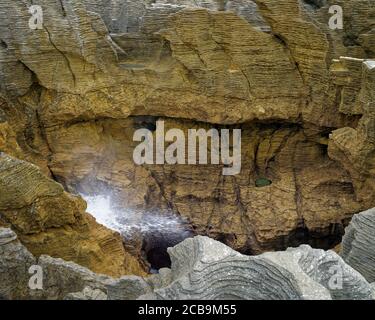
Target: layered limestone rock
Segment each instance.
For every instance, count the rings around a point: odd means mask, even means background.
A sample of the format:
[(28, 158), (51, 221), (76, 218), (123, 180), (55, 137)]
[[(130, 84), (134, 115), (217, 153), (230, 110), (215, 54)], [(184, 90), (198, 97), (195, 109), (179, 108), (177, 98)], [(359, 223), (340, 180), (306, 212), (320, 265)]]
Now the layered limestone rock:
[(333, 251), (314, 250), (307, 246), (303, 246), (283, 252), (268, 253), (255, 257), (244, 256), (220, 243), (205, 237), (198, 237), (186, 240), (169, 251), (172, 261), (172, 282), (168, 286), (155, 290), (153, 294), (143, 296), (139, 298), (172, 299), (253, 299), (257, 300), (264, 299), (286, 300), (307, 299), (372, 299), (372, 288), (361, 275), (345, 264), (343, 260)]
[(94, 298), (101, 300), (105, 299), (102, 293), (106, 291), (106, 286), (116, 280), (108, 276), (94, 273), (90, 270), (75, 263), (65, 261), (65, 260), (53, 258), (49, 256), (43, 255), (37, 261), (43, 272), (43, 290), (34, 290), (31, 292), (32, 296), (41, 299), (55, 299), (60, 300), (65, 298), (69, 299), (69, 297), (74, 298), (78, 292), (82, 292), (86, 300)]
[(374, 254), (375, 242), (374, 232), (375, 226), (375, 209), (372, 209), (354, 216), (351, 223), (347, 229), (343, 239), (341, 255), (345, 261), (347, 263), (362, 274), (370, 283), (375, 282), (375, 258)]
[[(337, 80), (343, 88), (343, 99), (348, 97), (344, 90), (350, 89), (356, 83), (358, 93), (355, 100), (352, 98), (351, 108), (345, 112), (362, 114), (357, 128), (345, 127), (336, 130), (332, 133), (329, 145), (329, 156), (341, 163), (350, 174), (359, 199), (369, 199), (373, 198), (374, 190), (374, 154), (375, 146), (374, 125), (375, 117), (374, 113), (375, 99), (375, 60), (342, 59), (337, 61), (333, 72), (337, 74)], [(355, 76), (349, 76), (348, 82), (348, 74), (351, 74), (350, 69), (358, 70)], [(342, 83), (347, 78), (348, 85)]]
[[(244, 256), (220, 243), (209, 238), (201, 237), (186, 240), (169, 251), (172, 259), (172, 269), (162, 269), (160, 274), (145, 278), (129, 276), (116, 279), (96, 274), (76, 264), (45, 256), (36, 259), (17, 241), (15, 233), (8, 229), (0, 228), (0, 279), (0, 297), (7, 299), (22, 299), (29, 298), (83, 300), (96, 300), (165, 299), (197, 299), (201, 300), (222, 299), (265, 299), (269, 300), (292, 299), (372, 299), (372, 287), (359, 273), (344, 263), (338, 255), (331, 251), (313, 250), (308, 245), (282, 252), (267, 253), (256, 257)], [(28, 279), (30, 275), (28, 271), (31, 265), (40, 267), (42, 271), (42, 289), (34, 290), (30, 289)]]
[[(1, 299), (63, 299), (67, 294), (83, 290), (88, 286), (94, 290), (105, 290), (106, 284), (114, 280), (109, 277), (96, 274), (89, 270), (76, 264), (59, 259), (52, 258), (48, 256), (43, 256), (36, 258), (17, 240), (17, 236), (12, 230), (4, 228), (0, 228), (0, 291), (0, 295)], [(35, 270), (29, 267), (41, 267), (39, 283), (43, 287), (36, 289), (29, 285), (34, 282), (31, 277), (36, 275)]]
[[(130, 20), (126, 33), (110, 33), (100, 15), (105, 18), (108, 9), (116, 10), (114, 1), (111, 8), (106, 8), (103, 1), (75, 1), (52, 4), (43, 0), (39, 4), (44, 10), (44, 29), (33, 31), (28, 28), (29, 14), (24, 4), (2, 0), (2, 26), (13, 26), (18, 32), (6, 32), (3, 41), (6, 46), (4, 55), (10, 55), (26, 66), (30, 74), (34, 74), (39, 84), (49, 90), (42, 90), (40, 115), (45, 126), (80, 119), (90, 120), (100, 117), (126, 117), (131, 114), (151, 114), (193, 119), (212, 122), (233, 123), (259, 117), (263, 119), (272, 117), (286, 119), (298, 117), (303, 84), (298, 72), (281, 43), (270, 34), (258, 30), (233, 12), (211, 11), (194, 7), (159, 5), (148, 6), (137, 13), (138, 4), (124, 2), (121, 6), (129, 11), (128, 18), (134, 13), (135, 27)], [(80, 43), (79, 38), (88, 40)], [(125, 17), (121, 23), (127, 23)]]
[(36, 260), (32, 254), (24, 247), (18, 243), (16, 234), (12, 231), (10, 229), (0, 228), (0, 299), (20, 299), (28, 296), (28, 284), (30, 276), (28, 272), (29, 267), (36, 264)]
[[(305, 121), (317, 123), (323, 126), (331, 127), (342, 126), (343, 114), (337, 110), (339, 93), (333, 86), (329, 70), (333, 59), (337, 59), (341, 56), (346, 56), (364, 59), (374, 57), (372, 52), (363, 47), (363, 43), (360, 39), (369, 37), (374, 40), (372, 32), (373, 16), (375, 4), (364, 0), (334, 1), (326, 1), (312, 0), (304, 1), (288, 0), (281, 3), (270, 0), (256, 0), (260, 10), (266, 21), (272, 26), (272, 32), (284, 42), (294, 61), (308, 90), (308, 104), (301, 110)], [(329, 9), (333, 5), (341, 6), (344, 14), (343, 31), (331, 30), (328, 23), (330, 18)]]
[(82, 264), (96, 272), (106, 273), (115, 276), (126, 274), (143, 274), (142, 269), (136, 258), (125, 251), (120, 235), (98, 224), (89, 214), (85, 213), (86, 203), (79, 197), (66, 193), (61, 185), (43, 175), (35, 165), (16, 159), (1, 153), (0, 158), (0, 224), (11, 226), (28, 249), (36, 256), (45, 254)]
[(90, 287), (85, 287), (83, 291), (81, 292), (71, 293), (65, 296), (64, 300), (107, 300), (107, 295), (100, 290), (98, 289), (93, 289)]
[[(63, 184), (87, 194), (98, 192), (96, 186), (102, 186), (112, 191), (120, 208), (134, 209), (146, 213), (159, 208), (172, 210), (190, 223), (196, 232), (216, 238), (241, 251), (256, 253), (269, 249), (283, 249), (289, 245), (297, 245), (302, 242), (308, 242), (312, 245), (326, 248), (335, 245), (352, 213), (366, 209), (369, 203), (357, 201), (350, 178), (341, 165), (329, 159), (326, 152), (326, 137), (313, 129), (279, 123), (265, 125), (260, 123), (242, 126), (242, 171), (239, 176), (229, 177), (222, 176), (222, 167), (214, 165), (196, 166), (185, 165), (173, 166), (135, 166), (133, 159), (133, 151), (137, 144), (132, 141), (134, 131), (142, 125), (155, 126), (155, 119), (132, 118), (124, 120), (101, 120), (94, 123), (81, 123), (62, 128), (46, 129), (53, 154), (49, 167)], [(182, 128), (186, 135), (189, 128), (209, 128), (209, 126), (192, 122), (164, 119), (166, 128)], [(267, 179), (272, 185), (262, 187), (257, 184), (262, 179)]]
[[(38, 94), (38, 90), (36, 90), (22, 103), (13, 99), (5, 99), (1, 98), (2, 92), (0, 92), (0, 151), (21, 159), (26, 160), (40, 167), (43, 173), (51, 177), (52, 175), (48, 167), (48, 158), (49, 148), (47, 144), (43, 130), (39, 122), (38, 113), (34, 104), (29, 101), (33, 101)], [(0, 67), (4, 65), (0, 63)]]
[[(375, 206), (373, 194), (372, 149), (373, 62), (368, 59), (374, 57), (374, 3), (364, 0), (315, 1), (311, 0), (201, 1), (126, 1), (78, 0), (53, 2), (45, 0), (38, 1), (43, 10), (43, 28), (34, 30), (29, 28), (29, 2), (0, 0), (0, 72), (1, 80), (0, 149), (40, 166), (44, 173), (63, 183), (67, 190), (99, 194), (102, 188), (114, 193), (119, 206), (135, 208), (142, 213), (148, 210), (167, 211), (186, 219), (196, 233), (212, 236), (244, 252), (254, 253), (306, 242), (318, 247), (328, 248), (337, 244), (347, 222), (354, 213)], [(220, 166), (188, 167), (151, 166), (136, 167), (131, 157), (134, 146), (132, 135), (135, 129), (145, 126), (152, 128), (158, 118), (166, 119), (168, 126), (182, 129), (230, 125), (243, 130), (243, 161), (241, 174), (235, 177), (222, 177)], [(328, 8), (333, 4), (343, 6), (345, 30), (330, 30)]]
[[(253, 1), (227, 1), (223, 11), (215, 11), (222, 6), (216, 1), (156, 1), (156, 3), (123, 1), (71, 1), (51, 4), (43, 0), (39, 4), (44, 10), (43, 30), (30, 30), (28, 23), (30, 16), (24, 4), (2, 0), (2, 28), (8, 28), (3, 37), (3, 73), (10, 78), (4, 85), (8, 92), (24, 94), (34, 81), (44, 88), (40, 98), (40, 115), (45, 126), (71, 121), (95, 119), (103, 117), (118, 118), (133, 115), (159, 115), (219, 123), (236, 123), (259, 119), (279, 119), (297, 121), (302, 115), (305, 121), (323, 122), (328, 117), (332, 123), (323, 123), (330, 126), (340, 125), (345, 119), (336, 117), (334, 106), (327, 102), (329, 109), (321, 107), (329, 94), (329, 59), (358, 51), (360, 59), (368, 56), (357, 42), (347, 47), (341, 43), (348, 31), (341, 37), (328, 28), (328, 3), (317, 11), (304, 1), (290, 0), (283, 4), (267, 1), (257, 1), (259, 9)], [(364, 24), (362, 12), (372, 8), (368, 1), (355, 1), (356, 10), (351, 18), (352, 29), (359, 30)], [(30, 80), (15, 87), (14, 78), (21, 78), (21, 74), (7, 70), (15, 64), (20, 66), (20, 73), (28, 73)], [(345, 13), (353, 12), (354, 1), (347, 1)], [(371, 37), (371, 33), (360, 33), (357, 38)]]

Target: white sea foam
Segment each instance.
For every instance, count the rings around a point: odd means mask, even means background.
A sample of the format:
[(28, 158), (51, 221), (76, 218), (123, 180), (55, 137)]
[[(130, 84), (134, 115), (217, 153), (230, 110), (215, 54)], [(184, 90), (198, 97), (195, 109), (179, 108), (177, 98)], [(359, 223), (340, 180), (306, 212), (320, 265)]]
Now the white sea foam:
[(124, 236), (129, 236), (135, 233), (140, 234), (151, 234), (155, 233), (172, 234), (187, 232), (184, 221), (179, 217), (172, 215), (166, 216), (148, 212), (146, 213), (139, 212), (127, 209), (120, 209), (114, 208), (110, 195), (106, 195), (88, 196), (82, 195), (88, 204), (87, 212), (94, 216), (97, 222), (107, 227), (120, 233)]
[(111, 205), (111, 200), (110, 196), (99, 195), (97, 196), (83, 196), (87, 203), (87, 212), (94, 216), (97, 222), (109, 228), (122, 233), (121, 223), (120, 225), (117, 221), (116, 214)]

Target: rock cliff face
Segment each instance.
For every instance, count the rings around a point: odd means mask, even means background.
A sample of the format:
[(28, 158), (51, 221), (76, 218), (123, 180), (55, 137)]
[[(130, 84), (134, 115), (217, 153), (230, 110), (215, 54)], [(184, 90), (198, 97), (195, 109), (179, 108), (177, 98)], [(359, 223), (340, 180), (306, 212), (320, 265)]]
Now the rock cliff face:
[[(360, 89), (357, 100), (353, 103), (352, 108), (349, 112), (359, 112), (363, 115), (356, 128), (345, 127), (335, 130), (332, 134), (329, 145), (329, 154), (331, 158), (336, 160), (342, 164), (352, 177), (354, 187), (358, 191), (357, 195), (359, 199), (372, 198), (374, 193), (373, 176), (374, 150), (374, 115), (373, 111), (375, 99), (374, 93), (375, 91), (375, 61), (363, 61), (355, 59), (341, 59), (341, 61), (335, 61), (333, 68), (339, 82), (345, 79), (345, 74), (351, 69), (353, 70), (358, 69), (362, 71), (362, 76), (358, 78), (357, 83), (361, 83)], [(343, 96), (343, 99), (348, 98), (348, 94)]]
[[(39, 0), (44, 19), (42, 29), (29, 29), (29, 2), (0, 0), (0, 150), (12, 156), (37, 165), (43, 173), (64, 186), (65, 190), (74, 193), (100, 193), (102, 189), (110, 190), (119, 206), (146, 212), (152, 210), (171, 213), (186, 218), (193, 232), (215, 238), (242, 252), (255, 253), (306, 243), (326, 249), (339, 243), (345, 227), (354, 213), (374, 207), (374, 133), (372, 108), (375, 102), (374, 58), (375, 54), (375, 4), (366, 0), (324, 1), (307, 0), (169, 1)], [(16, 230), (20, 238), (35, 255), (43, 253), (76, 261), (97, 271), (114, 274), (141, 269), (124, 251), (117, 237), (98, 225), (85, 214), (84, 203), (68, 194), (49, 179), (41, 205), (27, 189), (19, 189), (20, 199), (0, 198), (0, 217)], [(171, 128), (242, 128), (242, 173), (233, 177), (222, 177), (220, 166), (135, 166), (132, 159), (134, 130), (141, 127), (153, 128), (158, 118)], [(331, 4), (341, 5), (344, 13), (344, 30), (330, 30), (328, 9)], [(80, 245), (73, 234), (82, 235), (90, 243), (99, 229), (99, 241), (110, 249), (96, 248), (93, 253), (81, 254)], [(26, 213), (32, 205), (38, 213), (39, 221)], [(72, 253), (69, 245), (63, 244), (65, 237), (78, 249)], [(12, 180), (26, 164), (17, 164)], [(73, 231), (59, 230), (65, 225), (73, 226)], [(96, 263), (90, 258), (91, 254), (104, 260)], [(4, 166), (16, 161), (6, 157)]]

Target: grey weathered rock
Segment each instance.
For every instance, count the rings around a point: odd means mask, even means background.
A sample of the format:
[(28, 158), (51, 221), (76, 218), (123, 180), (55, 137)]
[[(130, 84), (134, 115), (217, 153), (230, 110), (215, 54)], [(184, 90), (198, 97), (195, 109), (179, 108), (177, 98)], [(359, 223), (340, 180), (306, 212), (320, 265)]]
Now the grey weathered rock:
[(5, 245), (17, 239), (17, 235), (10, 229), (2, 228), (0, 228), (0, 245)]
[[(96, 274), (88, 269), (72, 262), (68, 262), (61, 259), (43, 255), (37, 259), (17, 240), (17, 236), (12, 230), (4, 228), (0, 228), (0, 299), (70, 299), (101, 300), (106, 299), (107, 287), (111, 299), (134, 299), (140, 295), (151, 292), (151, 286), (142, 278), (134, 276), (126, 277), (119, 279), (115, 279), (104, 275)], [(29, 281), (32, 274), (28, 274), (30, 266), (37, 266), (41, 267), (42, 273), (42, 289), (32, 290), (29, 287)]]
[(0, 299), (22, 299), (30, 297), (30, 291), (28, 285), (29, 279), (31, 275), (28, 273), (29, 267), (36, 264), (36, 260), (29, 251), (16, 240), (17, 236), (12, 230), (4, 228), (0, 228)]
[(141, 295), (153, 292), (152, 291), (152, 287), (141, 277), (131, 276), (126, 276), (114, 281), (107, 286), (107, 292), (109, 300), (134, 300)]
[(372, 299), (372, 293), (370, 285), (358, 272), (347, 266), (339, 256), (332, 251), (315, 250), (307, 246), (282, 252), (269, 253), (253, 257), (245, 256), (214, 240), (204, 237), (197, 237), (186, 240), (173, 248), (169, 249), (172, 261), (172, 283), (168, 286), (154, 291), (154, 293), (141, 296), (140, 299), (196, 299), (200, 300), (223, 299), (286, 299), (290, 300), (307, 299)]
[(68, 294), (64, 299), (65, 300), (107, 300), (107, 295), (102, 291), (98, 289), (93, 289), (90, 287), (85, 287), (82, 292), (72, 293)]
[(111, 281), (106, 287), (108, 296), (108, 300), (132, 300), (136, 299), (140, 296), (148, 296), (153, 299), (152, 291), (163, 288), (169, 285), (172, 281), (172, 274), (170, 269), (166, 268), (160, 269), (158, 274), (154, 274), (146, 278), (139, 277), (133, 276), (127, 276)]
[(61, 259), (57, 259), (44, 255), (38, 259), (38, 265), (42, 267), (44, 276), (43, 287), (44, 288), (41, 294), (41, 298), (50, 299), (62, 299), (70, 293), (75, 293), (83, 291), (86, 287), (90, 287), (93, 290), (98, 290), (106, 292), (106, 285), (112, 281), (113, 279), (107, 276), (96, 274), (88, 269), (78, 265), (72, 262), (68, 262)]
[(156, 274), (149, 276), (146, 280), (151, 286), (154, 290), (162, 288), (168, 286), (172, 281), (172, 274), (170, 269), (168, 268), (164, 268), (160, 269), (158, 274)]
[(342, 250), (341, 254), (346, 263), (358, 271), (370, 282), (375, 282), (375, 209), (371, 209), (369, 210), (354, 216), (350, 224), (347, 228), (342, 244)]
[[(93, 290), (100, 290), (106, 292), (106, 285), (114, 280), (107, 276), (97, 274), (87, 269), (72, 262), (67, 262), (61, 259), (58, 259), (43, 255), (37, 259), (17, 240), (17, 236), (12, 230), (4, 228), (0, 228), (0, 298), (5, 299), (63, 299), (67, 294), (82, 291), (88, 286)], [(31, 290), (29, 287), (29, 281), (34, 272), (29, 273), (30, 266), (40, 266), (43, 273), (41, 290)]]
[(371, 298), (371, 289), (369, 285), (362, 275), (346, 264), (340, 256), (333, 251), (328, 251), (313, 249), (307, 245), (303, 245), (298, 248), (291, 248), (284, 252), (278, 252), (266, 253), (258, 257), (268, 259), (291, 272), (298, 283), (302, 291), (305, 298), (312, 299), (316, 299), (316, 292), (314, 288), (323, 287), (327, 290), (332, 299), (367, 299)]
[[(360, 274), (349, 266), (333, 251), (314, 250), (308, 246), (303, 246), (283, 252), (274, 252), (252, 257), (243, 255), (218, 242), (206, 237), (201, 236), (186, 240), (175, 247), (168, 249), (172, 259), (172, 269), (162, 269), (159, 274), (144, 278), (133, 276), (128, 276), (116, 279), (94, 273), (89, 270), (74, 263), (42, 255), (37, 261), (15, 238), (15, 234), (9, 229), (0, 228), (0, 239), (9, 239), (0, 243), (0, 297), (6, 299), (25, 299), (29, 298), (50, 299), (89, 300), (173, 299), (273, 299), (277, 300), (284, 299), (372, 299), (374, 294), (374, 284), (370, 285)], [(27, 283), (31, 276), (28, 272), (29, 266), (38, 264), (43, 270), (43, 290), (30, 290)]]

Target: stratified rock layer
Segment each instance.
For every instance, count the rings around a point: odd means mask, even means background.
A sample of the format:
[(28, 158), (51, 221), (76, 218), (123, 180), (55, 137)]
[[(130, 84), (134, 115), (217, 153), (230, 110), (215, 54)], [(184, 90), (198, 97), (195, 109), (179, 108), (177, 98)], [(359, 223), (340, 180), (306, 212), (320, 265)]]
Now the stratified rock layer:
[[(30, 30), (28, 5), (20, 1), (0, 0), (0, 92), (0, 150), (38, 165), (44, 173), (59, 181), (70, 191), (82, 190), (97, 194), (103, 185), (118, 196), (120, 206), (133, 206), (142, 211), (167, 209), (187, 220), (196, 233), (214, 237), (243, 252), (257, 253), (307, 242), (315, 247), (330, 248), (338, 243), (346, 225), (353, 214), (375, 206), (374, 143), (373, 107), (374, 103), (374, 29), (375, 3), (365, 0), (309, 1), (302, 0), (208, 1), (118, 1), (86, 0), (58, 1), (40, 0), (44, 21), (42, 29)], [(181, 129), (230, 125), (243, 130), (243, 170), (237, 177), (222, 177), (220, 166), (148, 166), (137, 167), (132, 160), (134, 130), (143, 126), (153, 128), (158, 117), (167, 120), (169, 126)], [(330, 30), (328, 9), (331, 4), (342, 5), (344, 14), (344, 30)], [(260, 186), (259, 181), (267, 181), (266, 185)]]
[[(256, 257), (244, 256), (224, 245), (207, 237), (197, 237), (186, 240), (170, 250), (172, 261), (172, 269), (162, 269), (160, 274), (144, 278), (132, 276), (124, 276), (120, 280), (96, 274), (74, 263), (45, 256), (35, 259), (18, 241), (14, 232), (9, 229), (0, 228), (0, 281), (0, 297), (7, 299), (24, 299), (29, 298), (83, 300), (105, 300), (162, 299), (197, 299), (201, 300), (222, 299), (265, 299), (269, 300), (300, 299), (372, 299), (372, 286), (356, 271), (344, 263), (338, 255), (331, 251), (327, 252), (311, 249), (308, 245), (282, 252), (267, 253)], [(29, 267), (37, 265), (42, 271), (41, 289), (35, 290), (29, 287)]]
[(343, 239), (341, 255), (345, 261), (347, 263), (362, 274), (370, 283), (375, 282), (375, 236), (374, 232), (375, 228), (375, 209), (372, 209), (354, 216), (351, 223), (347, 229)]
[(0, 158), (0, 224), (11, 226), (18, 235), (20, 239), (35, 256), (46, 254), (82, 264), (96, 272), (106, 273), (115, 276), (126, 274), (142, 274), (143, 272), (136, 258), (127, 253), (124, 248), (120, 235), (98, 224), (89, 214), (85, 213), (86, 205), (82, 198), (65, 193), (61, 185), (43, 175), (37, 166), (11, 157), (1, 153)]
[(372, 299), (372, 290), (370, 286), (362, 276), (344, 263), (340, 257), (332, 251), (315, 250), (307, 246), (302, 246), (296, 249), (290, 249), (285, 252), (266, 253), (255, 257), (243, 256), (222, 244), (206, 237), (197, 237), (186, 240), (169, 251), (172, 261), (172, 282), (166, 287), (156, 290), (153, 294), (144, 296), (140, 298), (171, 299), (192, 299), (196, 300), (227, 299), (273, 299), (277, 300), (316, 299)]
[(16, 240), (17, 236), (11, 229), (0, 228), (0, 299), (20, 299), (28, 296), (28, 284), (30, 276), (28, 272), (29, 267), (36, 264), (36, 260), (32, 254)]
[(329, 156), (342, 164), (347, 171), (351, 175), (358, 199), (373, 199), (375, 187), (374, 185), (375, 141), (375, 132), (374, 128), (375, 118), (374, 110), (375, 102), (375, 61), (371, 60), (365, 61), (357, 59), (341, 58), (332, 65), (332, 70), (338, 85), (343, 86), (343, 100), (351, 96), (353, 100), (353, 94), (345, 94), (346, 90), (352, 88), (354, 84), (357, 84), (358, 97), (350, 104), (351, 108), (343, 112), (354, 113), (358, 112), (363, 115), (356, 128), (349, 127), (345, 127), (335, 130), (330, 137), (329, 146)]

